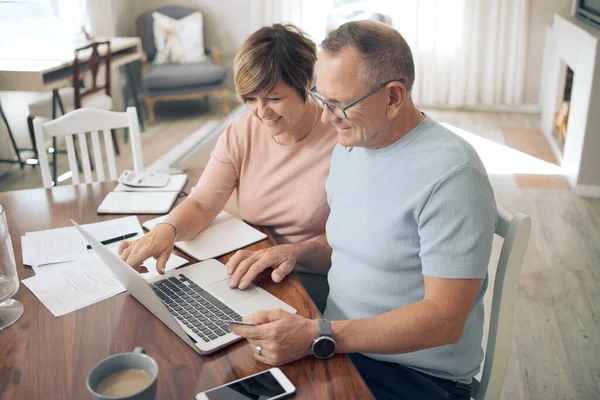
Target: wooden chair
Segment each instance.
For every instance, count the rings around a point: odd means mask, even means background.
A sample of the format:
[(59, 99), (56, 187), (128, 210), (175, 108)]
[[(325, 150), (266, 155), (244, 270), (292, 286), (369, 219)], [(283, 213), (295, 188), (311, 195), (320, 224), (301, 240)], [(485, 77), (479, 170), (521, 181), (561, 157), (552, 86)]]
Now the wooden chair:
[(152, 13), (157, 12), (174, 19), (180, 19), (200, 10), (197, 9), (175, 6), (166, 6), (157, 9), (148, 11), (139, 16), (137, 21), (138, 35), (141, 39), (144, 52), (142, 64), (144, 99), (149, 122), (154, 123), (154, 106), (157, 101), (174, 101), (201, 98), (207, 98), (212, 95), (220, 95), (223, 99), (223, 109), (227, 115), (230, 111), (228, 100), (230, 93), (225, 84), (226, 69), (223, 65), (222, 56), (222, 51), (213, 46), (209, 47), (205, 45), (205, 53), (210, 57), (206, 61), (190, 64), (168, 64), (156, 65), (152, 64), (157, 52), (153, 29), (154, 25)]
[[(110, 95), (111, 73), (111, 57), (110, 40), (101, 42), (93, 42), (74, 51), (72, 86), (56, 90), (40, 99), (29, 104), (29, 114), (28, 121), (31, 139), (35, 149), (37, 149), (33, 126), (33, 119), (38, 116), (51, 120), (57, 118), (59, 109), (62, 115), (73, 110), (81, 108), (90, 108), (108, 110), (112, 110), (113, 102)], [(53, 176), (56, 180), (56, 170), (57, 146), (55, 137), (52, 146), (55, 150), (52, 155)], [(82, 88), (84, 73), (90, 73), (92, 86), (88, 88)], [(115, 131), (111, 131), (113, 146), (118, 156), (120, 151)], [(101, 86), (99, 85), (98, 74), (104, 68), (105, 83)], [(99, 50), (101, 46), (105, 48), (102, 56)], [(40, 154), (35, 154), (38, 159)], [(89, 55), (89, 59), (85, 60)]]
[(91, 132), (91, 137), (97, 181), (102, 182), (106, 180), (102, 153), (100, 145), (99, 132), (103, 133), (109, 180), (114, 180), (118, 179), (111, 130), (122, 128), (129, 128), (133, 157), (133, 169), (138, 172), (144, 171), (143, 160), (139, 127), (136, 108), (130, 107), (124, 112), (117, 112), (95, 109), (82, 108), (70, 112), (54, 120), (45, 122), (40, 118), (35, 118), (33, 122), (44, 187), (51, 188), (54, 183), (51, 177), (50, 170), (45, 143), (45, 139), (50, 138), (64, 137), (66, 142), (69, 164), (72, 175), (73, 184), (80, 184), (79, 173), (75, 153), (74, 136), (78, 137), (83, 168), (85, 183), (93, 182), (86, 132)]
[(504, 239), (498, 263), (493, 291), (493, 296), (489, 330), (481, 381), (473, 380), (472, 398), (476, 400), (495, 400), (500, 398), (506, 374), (511, 348), (515, 309), (518, 292), (519, 281), (522, 264), (527, 247), (531, 228), (531, 220), (527, 215), (518, 213), (513, 216), (498, 205), (498, 219), (495, 233)]

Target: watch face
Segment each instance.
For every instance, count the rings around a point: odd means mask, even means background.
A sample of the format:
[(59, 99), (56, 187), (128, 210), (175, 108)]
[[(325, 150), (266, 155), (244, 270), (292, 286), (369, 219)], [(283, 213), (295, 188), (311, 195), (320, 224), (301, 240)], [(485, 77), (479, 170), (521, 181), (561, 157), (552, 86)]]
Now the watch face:
[(313, 344), (313, 351), (314, 355), (318, 358), (328, 358), (332, 356), (335, 352), (336, 346), (335, 342), (331, 337), (324, 336), (317, 339)]

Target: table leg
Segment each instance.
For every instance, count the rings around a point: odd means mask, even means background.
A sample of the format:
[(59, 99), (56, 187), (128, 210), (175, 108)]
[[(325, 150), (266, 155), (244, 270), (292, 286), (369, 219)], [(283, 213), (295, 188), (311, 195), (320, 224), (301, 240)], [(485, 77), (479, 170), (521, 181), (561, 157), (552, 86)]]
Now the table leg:
[(0, 115), (6, 127), (15, 153), (17, 157), (17, 160), (7, 159), (0, 159), (0, 162), (5, 163), (19, 163), (21, 168), (23, 168), (24, 164), (24, 163), (21, 159), (19, 150), (14, 139), (13, 135), (6, 117), (3, 111), (1, 103), (0, 104)]
[[(53, 172), (52, 170), (53, 183), (55, 187), (57, 183), (57, 141), (55, 135), (52, 140), (53, 153), (52, 154)], [(56, 110), (59, 96), (57, 88), (52, 91), (52, 120), (56, 119), (57, 114)], [(64, 115), (64, 110), (63, 113)]]
[(133, 98), (134, 104), (137, 110), (138, 114), (138, 121), (140, 125), (142, 132), (146, 131), (145, 130), (142, 110), (138, 98), (136, 86), (136, 82), (132, 68), (132, 63), (127, 63), (125, 67), (127, 79), (127, 84)]

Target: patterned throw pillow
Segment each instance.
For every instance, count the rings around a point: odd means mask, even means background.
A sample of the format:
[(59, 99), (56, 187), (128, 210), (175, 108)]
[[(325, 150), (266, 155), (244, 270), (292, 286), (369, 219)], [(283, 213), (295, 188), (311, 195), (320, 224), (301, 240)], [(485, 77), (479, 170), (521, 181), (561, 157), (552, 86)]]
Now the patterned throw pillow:
[(157, 12), (152, 12), (153, 20), (153, 30), (157, 52), (153, 62), (155, 64), (174, 64), (195, 63), (200, 62), (206, 59), (203, 36), (203, 20), (202, 13), (198, 11), (178, 20)]

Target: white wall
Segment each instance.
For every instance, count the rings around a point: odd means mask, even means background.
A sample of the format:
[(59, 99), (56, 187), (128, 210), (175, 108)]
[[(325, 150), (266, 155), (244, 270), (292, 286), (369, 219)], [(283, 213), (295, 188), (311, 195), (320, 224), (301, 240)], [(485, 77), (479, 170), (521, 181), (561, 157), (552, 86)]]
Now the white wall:
[(530, 104), (539, 104), (540, 80), (542, 69), (543, 54), (546, 28), (552, 22), (554, 13), (566, 13), (570, 12), (573, 0), (530, 0), (530, 11), (529, 32), (527, 65), (525, 87), (525, 103)]

